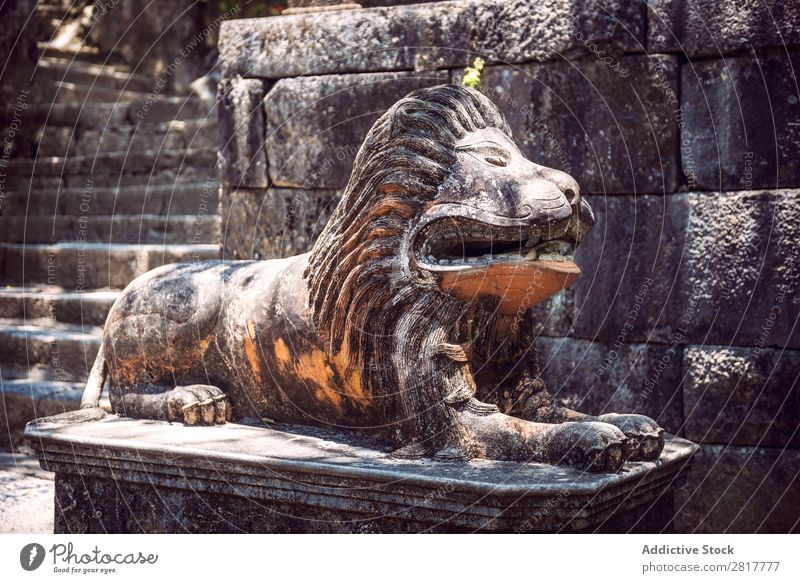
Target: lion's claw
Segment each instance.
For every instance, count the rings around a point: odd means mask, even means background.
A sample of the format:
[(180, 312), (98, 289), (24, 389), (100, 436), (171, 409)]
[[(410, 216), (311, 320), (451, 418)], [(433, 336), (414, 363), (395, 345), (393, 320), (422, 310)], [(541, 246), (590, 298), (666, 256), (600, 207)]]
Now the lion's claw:
[(594, 472), (616, 472), (622, 465), (624, 461), (624, 444), (611, 443), (604, 448), (591, 451), (589, 457), (590, 461), (587, 467), (588, 470)]
[(610, 424), (595, 422), (568, 422), (554, 426), (547, 448), (548, 452), (548, 457), (551, 463), (572, 465), (580, 469), (595, 472), (615, 472), (620, 469), (625, 460), (624, 454), (627, 441), (622, 431)]
[(232, 418), (232, 410), (228, 398), (219, 388), (208, 385), (190, 385), (177, 387), (170, 392), (167, 402), (168, 420), (172, 421), (183, 422), (187, 425), (205, 425), (224, 424)]
[(660, 430), (655, 436), (651, 435), (645, 436), (642, 442), (639, 453), (640, 458), (648, 461), (657, 459), (661, 453), (664, 447), (664, 443), (663, 430)]
[(664, 446), (663, 429), (652, 419), (644, 415), (612, 413), (598, 416), (597, 421), (613, 425), (621, 430), (627, 438), (629, 443), (628, 450), (625, 457), (632, 460), (643, 460), (650, 461), (658, 458)]

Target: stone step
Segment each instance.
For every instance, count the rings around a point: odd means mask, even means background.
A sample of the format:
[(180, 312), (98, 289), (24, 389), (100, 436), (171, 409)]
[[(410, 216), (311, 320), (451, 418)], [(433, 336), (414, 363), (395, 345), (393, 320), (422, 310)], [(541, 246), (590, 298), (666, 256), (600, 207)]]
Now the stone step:
[(77, 216), (45, 216), (37, 215), (6, 217), (0, 217), (0, 242), (13, 243), (55, 243), (69, 241), (83, 241), (91, 243), (137, 243), (152, 244), (215, 243), (219, 240), (219, 219), (217, 215), (207, 214), (203, 216), (187, 215), (119, 215), (99, 217)]
[[(7, 448), (23, 444), (23, 432), (26, 424), (33, 419), (55, 415), (79, 409), (82, 395), (85, 387), (85, 381), (73, 382), (29, 379), (12, 379), (0, 377), (0, 425), (5, 425), (5, 429), (0, 428), (0, 448)], [(100, 407), (110, 412), (111, 408), (106, 387), (100, 398)]]
[(41, 84), (40, 100), (45, 101), (55, 101), (80, 104), (85, 103), (104, 103), (122, 101), (135, 101), (145, 99), (148, 93), (84, 84), (78, 84), (66, 81), (53, 81)]
[(0, 430), (0, 446), (5, 448), (22, 444), (22, 435), (26, 423), (36, 418), (54, 415), (78, 409), (84, 387), (84, 382), (51, 381), (30, 379), (12, 379), (0, 378), (0, 424), (5, 425), (5, 430)]
[(82, 292), (70, 291), (58, 288), (38, 287), (0, 287), (0, 318), (25, 320), (50, 318), (59, 322), (92, 326), (102, 326), (113, 303), (120, 294), (120, 290), (113, 289), (93, 290)]
[(80, 382), (85, 381), (93, 363), (102, 338), (102, 328), (95, 326), (87, 326), (63, 323), (49, 319), (15, 320), (0, 320), (0, 353), (2, 357), (0, 364), (0, 376), (7, 379), (11, 378), (68, 382)]
[[(104, 53), (93, 47), (85, 45), (65, 47), (60, 47), (45, 41), (39, 41), (37, 45), (39, 57), (43, 59), (61, 59), (74, 60), (97, 65), (107, 64), (119, 59), (112, 59), (108, 53)], [(116, 70), (123, 70), (121, 66), (113, 65)], [(66, 11), (62, 9), (62, 15)], [(36, 7), (39, 8), (40, 4)]]
[[(109, 103), (84, 102), (64, 103), (52, 103), (52, 98), (44, 103), (30, 103), (25, 111), (24, 123), (31, 131), (18, 132), (6, 158), (30, 158), (35, 157), (44, 133), (40, 128), (46, 128), (46, 132), (58, 132), (58, 128), (67, 128), (79, 136), (84, 132), (120, 132), (123, 128), (138, 127), (137, 135), (145, 130), (150, 131), (150, 125), (181, 121), (211, 124), (217, 117), (215, 104), (197, 97), (141, 97), (138, 93), (131, 101), (117, 102), (118, 95), (113, 95)], [(0, 104), (0, 129), (5, 133), (13, 118), (13, 104)], [(203, 135), (216, 135), (216, 131), (209, 129), (210, 134)], [(191, 147), (206, 147), (197, 143)], [(218, 146), (216, 138), (211, 146)], [(93, 155), (98, 148), (90, 150)], [(183, 144), (179, 149), (186, 149)]]
[(218, 245), (202, 244), (164, 245), (145, 244), (141, 245), (121, 244), (83, 243), (72, 242), (52, 244), (26, 244), (0, 243), (0, 280), (7, 284), (60, 286), (78, 291), (100, 288), (123, 288), (137, 276), (161, 265), (186, 261), (193, 261), (220, 258), (220, 249)]
[(78, 189), (54, 188), (30, 192), (24, 191), (15, 191), (7, 192), (0, 216), (57, 215), (93, 216), (124, 214), (164, 215), (169, 214), (213, 214), (217, 212), (218, 196), (218, 185), (216, 181), (195, 183), (185, 183), (162, 185), (155, 184), (149, 185), (113, 188), (94, 188), (88, 192), (84, 188)]
[(146, 99), (127, 102), (95, 103), (80, 104), (74, 103), (31, 103), (25, 111), (25, 122), (36, 126), (47, 125), (93, 129), (98, 127), (113, 126), (124, 124), (157, 123), (179, 120), (206, 119), (217, 119), (213, 105), (195, 97), (166, 97), (160, 96), (153, 99)]
[(185, 183), (215, 182), (217, 178), (215, 165), (211, 167), (191, 164), (182, 166), (178, 168), (155, 168), (148, 171), (143, 170), (139, 171), (131, 166), (131, 173), (108, 172), (101, 173), (54, 176), (43, 175), (27, 176), (6, 176), (6, 184), (8, 189), (16, 191), (36, 191), (48, 189), (54, 190), (61, 189), (92, 191), (96, 188), (110, 189), (115, 188), (142, 188), (155, 186), (164, 187), (170, 187)]
[(63, 126), (48, 126), (38, 129), (38, 156), (95, 156), (100, 153), (163, 150), (213, 149), (217, 147), (218, 133), (216, 118), (183, 121), (179, 120), (155, 123), (104, 125), (87, 128), (78, 128)]
[(110, 188), (155, 185), (172, 185), (183, 183), (214, 182), (217, 178), (216, 150), (205, 149), (200, 150), (149, 152), (113, 153), (92, 156), (42, 157), (35, 161), (35, 173), (31, 175), (35, 159), (31, 158), (12, 160), (7, 170), (6, 189), (20, 191), (62, 188), (92, 190), (96, 188)]
[(121, 70), (115, 65), (90, 63), (72, 58), (56, 58), (44, 57), (38, 61), (33, 83), (66, 83), (71, 85), (137, 93), (150, 94), (154, 89), (154, 79), (148, 76)]
[(8, 165), (8, 176), (48, 176), (57, 177), (81, 175), (90, 176), (116, 173), (120, 174), (149, 173), (164, 169), (179, 169), (186, 166), (199, 166), (208, 170), (216, 164), (216, 148), (193, 148), (186, 150), (153, 149), (133, 152), (100, 152), (96, 155), (82, 156), (43, 156), (11, 160)]

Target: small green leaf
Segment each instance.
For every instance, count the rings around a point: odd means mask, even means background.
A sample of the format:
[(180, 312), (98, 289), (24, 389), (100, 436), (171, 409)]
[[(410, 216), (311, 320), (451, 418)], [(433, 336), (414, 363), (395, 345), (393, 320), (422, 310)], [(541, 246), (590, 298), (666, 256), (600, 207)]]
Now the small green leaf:
[(462, 80), (462, 85), (475, 89), (477, 88), (481, 80), (481, 72), (485, 66), (485, 61), (479, 57), (473, 61), (472, 67), (466, 67), (464, 73)]

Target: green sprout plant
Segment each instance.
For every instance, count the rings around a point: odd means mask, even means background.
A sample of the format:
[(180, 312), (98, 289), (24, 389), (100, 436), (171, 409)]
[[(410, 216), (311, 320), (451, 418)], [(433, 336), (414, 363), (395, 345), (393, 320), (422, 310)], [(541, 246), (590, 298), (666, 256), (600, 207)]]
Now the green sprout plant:
[(465, 68), (462, 80), (462, 85), (476, 90), (481, 80), (481, 73), (484, 67), (485, 61), (479, 57), (474, 60), (472, 65)]

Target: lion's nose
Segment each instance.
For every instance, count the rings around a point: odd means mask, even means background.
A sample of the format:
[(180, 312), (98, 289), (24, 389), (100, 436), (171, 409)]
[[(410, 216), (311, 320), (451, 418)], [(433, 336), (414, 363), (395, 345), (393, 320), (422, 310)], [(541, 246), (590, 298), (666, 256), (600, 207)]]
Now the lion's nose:
[(580, 200), (580, 189), (578, 183), (572, 176), (565, 172), (551, 168), (539, 166), (539, 170), (541, 177), (556, 184), (559, 189), (565, 194), (570, 204), (574, 204)]
[(524, 216), (534, 224), (544, 224), (558, 221), (568, 218), (572, 212), (570, 202), (560, 187), (552, 181), (541, 179), (529, 180), (521, 190), (519, 205), (520, 215)]

